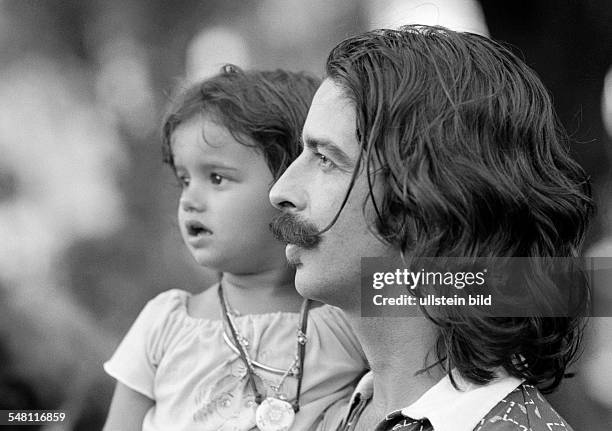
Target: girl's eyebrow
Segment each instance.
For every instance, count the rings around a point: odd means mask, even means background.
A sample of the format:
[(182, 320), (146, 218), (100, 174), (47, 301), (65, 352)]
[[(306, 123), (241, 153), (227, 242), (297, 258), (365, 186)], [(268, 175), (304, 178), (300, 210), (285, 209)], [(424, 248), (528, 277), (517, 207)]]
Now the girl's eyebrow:
[(314, 151), (325, 150), (332, 158), (338, 164), (347, 167), (353, 167), (354, 165), (350, 157), (341, 149), (334, 143), (330, 140), (323, 138), (318, 138), (304, 137), (303, 140), (304, 146)]
[[(197, 166), (200, 169), (205, 169), (210, 170), (221, 169), (227, 171), (237, 171), (240, 169), (228, 165), (221, 162), (205, 162), (201, 163), (198, 163)], [(182, 164), (176, 163), (176, 160), (174, 164), (176, 170), (186, 170), (187, 168)]]
[(206, 163), (202, 163), (197, 166), (199, 166), (208, 169), (221, 169), (229, 171), (238, 171), (239, 169), (222, 163), (216, 162), (208, 162)]

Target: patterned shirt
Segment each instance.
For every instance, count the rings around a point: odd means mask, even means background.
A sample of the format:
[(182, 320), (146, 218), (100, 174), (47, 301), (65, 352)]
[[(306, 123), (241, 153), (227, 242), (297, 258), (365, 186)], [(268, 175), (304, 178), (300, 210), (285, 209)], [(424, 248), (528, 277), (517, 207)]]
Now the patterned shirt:
[[(447, 375), (442, 379), (415, 402), (406, 408), (389, 413), (374, 429), (378, 431), (572, 431), (572, 429), (544, 398), (537, 388), (513, 377), (503, 375), (487, 385), (478, 385), (467, 382), (457, 375), (453, 375), (462, 390), (455, 389)], [(352, 431), (365, 407), (372, 397), (373, 389), (373, 376), (371, 372), (364, 376), (358, 385), (351, 399), (348, 411), (337, 430), (342, 431)]]

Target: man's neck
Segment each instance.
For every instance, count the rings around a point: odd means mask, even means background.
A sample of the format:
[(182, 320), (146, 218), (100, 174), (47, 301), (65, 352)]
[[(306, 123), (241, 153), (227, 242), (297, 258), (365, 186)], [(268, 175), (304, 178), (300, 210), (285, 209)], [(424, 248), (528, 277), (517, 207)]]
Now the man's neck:
[(391, 411), (402, 409), (414, 402), (443, 376), (439, 367), (432, 368), (432, 370), (416, 374), (434, 361), (431, 349), (434, 344), (435, 334), (432, 324), (424, 318), (417, 317), (407, 318), (364, 318), (348, 313), (372, 370), (373, 374), (373, 395), (364, 413), (357, 422), (357, 429), (371, 429)]

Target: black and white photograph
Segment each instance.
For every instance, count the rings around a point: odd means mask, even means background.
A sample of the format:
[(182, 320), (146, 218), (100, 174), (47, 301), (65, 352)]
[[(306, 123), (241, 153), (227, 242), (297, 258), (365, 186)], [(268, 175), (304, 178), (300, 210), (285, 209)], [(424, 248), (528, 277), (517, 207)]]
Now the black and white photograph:
[(608, 0), (311, 0), (0, 0), (0, 431), (612, 431), (612, 3)]

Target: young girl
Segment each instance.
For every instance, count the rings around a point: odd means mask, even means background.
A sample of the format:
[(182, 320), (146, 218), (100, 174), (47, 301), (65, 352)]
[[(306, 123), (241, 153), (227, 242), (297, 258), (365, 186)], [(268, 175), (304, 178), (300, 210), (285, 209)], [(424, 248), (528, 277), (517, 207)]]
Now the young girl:
[(273, 182), (298, 154), (300, 132), (318, 82), (302, 73), (244, 71), (227, 64), (220, 74), (186, 90), (171, 108), (163, 127), (164, 160), (170, 165), (182, 187), (178, 208), (178, 221), (185, 244), (198, 263), (220, 272), (220, 282), (196, 295), (180, 290), (171, 290), (161, 294), (147, 304), (112, 357), (103, 367), (118, 382), (104, 430), (250, 430), (256, 427), (262, 430), (307, 430), (317, 428), (324, 413), (330, 415), (350, 393), (354, 382), (362, 374), (366, 364), (359, 344), (339, 309), (325, 305), (317, 307), (302, 299), (293, 288), (294, 273), (286, 263), (283, 244), (273, 238), (268, 225), (277, 212), (269, 203), (268, 192)]

